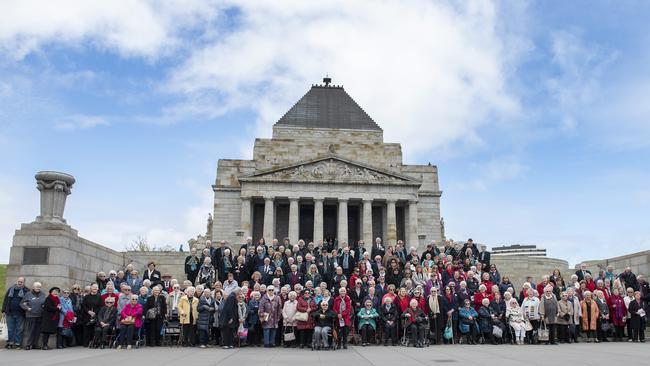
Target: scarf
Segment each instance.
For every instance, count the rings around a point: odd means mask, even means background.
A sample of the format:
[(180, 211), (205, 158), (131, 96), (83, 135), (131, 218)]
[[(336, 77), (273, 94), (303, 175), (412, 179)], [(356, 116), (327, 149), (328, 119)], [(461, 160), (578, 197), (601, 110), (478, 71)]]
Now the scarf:
[(429, 305), (432, 314), (439, 314), (440, 312), (440, 305), (438, 299), (438, 297), (436, 296), (431, 295), (430, 297), (429, 295)]
[[(55, 296), (51, 294), (50, 293), (49, 297), (53, 302), (55, 305), (55, 307), (59, 305), (60, 305), (60, 300), (58, 296)], [(60, 310), (54, 312), (51, 319), (54, 320), (58, 320), (60, 315)]]

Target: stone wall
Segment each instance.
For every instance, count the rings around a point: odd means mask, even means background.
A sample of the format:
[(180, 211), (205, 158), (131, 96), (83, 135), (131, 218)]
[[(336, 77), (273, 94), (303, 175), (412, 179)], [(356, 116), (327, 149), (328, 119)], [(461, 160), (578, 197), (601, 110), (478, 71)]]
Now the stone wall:
[(179, 281), (186, 279), (184, 272), (184, 263), (185, 257), (189, 255), (189, 252), (143, 252), (130, 251), (122, 253), (125, 259), (125, 263), (130, 263), (134, 264), (134, 268), (138, 270), (142, 275), (148, 262), (152, 261), (156, 264), (156, 268), (161, 272), (161, 275), (168, 273), (174, 278), (179, 279)]
[[(7, 271), (6, 284), (13, 284), (18, 276), (24, 276), (28, 285), (35, 281), (41, 282), (46, 289), (54, 285), (61, 286), (69, 286), (75, 283), (87, 283), (94, 280), (97, 272), (123, 268), (125, 264), (123, 254), (78, 236), (77, 231), (66, 225), (43, 223), (34, 223), (30, 224), (24, 224), (15, 233), (10, 253), (10, 259)], [(31, 265), (23, 264), (25, 248), (48, 248), (47, 265)]]
[[(650, 274), (650, 250), (639, 252), (625, 255), (607, 259), (585, 261), (587, 267), (593, 274), (597, 274), (600, 269), (606, 269), (607, 265), (612, 265), (616, 273), (621, 273), (627, 267), (631, 267), (633, 273), (637, 275), (643, 275), (647, 278)], [(578, 263), (575, 268), (576, 269), (580, 268)]]
[(491, 264), (496, 265), (501, 275), (508, 275), (510, 279), (515, 286), (517, 293), (525, 281), (527, 276), (532, 276), (538, 283), (544, 275), (550, 275), (555, 268), (559, 269), (563, 276), (567, 276), (569, 272), (568, 262), (564, 260), (545, 257), (536, 257), (514, 255), (510, 256), (491, 256)]
[(242, 208), (241, 193), (239, 190), (217, 190), (215, 193), (214, 206), (213, 225), (212, 232), (214, 241), (226, 240), (230, 243), (243, 243), (245, 238), (237, 236), (237, 231), (242, 230), (241, 225), (241, 206)]

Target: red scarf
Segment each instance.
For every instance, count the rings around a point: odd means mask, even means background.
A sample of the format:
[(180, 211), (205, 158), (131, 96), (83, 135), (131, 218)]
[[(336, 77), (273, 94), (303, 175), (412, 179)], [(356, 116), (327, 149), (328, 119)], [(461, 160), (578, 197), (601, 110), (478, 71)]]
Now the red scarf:
[[(60, 300), (58, 296), (55, 296), (51, 294), (49, 296), (52, 301), (54, 302), (56, 308), (57, 307), (60, 305)], [(57, 308), (57, 311), (53, 314), (52, 319), (53, 320), (58, 320), (60, 315), (58, 309)]]

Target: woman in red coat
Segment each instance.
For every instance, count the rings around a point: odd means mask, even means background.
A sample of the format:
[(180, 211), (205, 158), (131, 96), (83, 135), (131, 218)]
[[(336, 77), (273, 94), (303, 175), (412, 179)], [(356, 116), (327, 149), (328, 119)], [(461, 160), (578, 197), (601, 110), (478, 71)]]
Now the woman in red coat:
[(612, 296), (610, 296), (608, 303), (610, 311), (610, 318), (615, 329), (614, 334), (614, 341), (623, 341), (623, 330), (625, 326), (625, 318), (627, 311), (624, 300), (620, 295), (618, 288), (614, 288), (613, 291)]
[(309, 289), (304, 289), (301, 296), (298, 298), (297, 309), (298, 313), (307, 313), (307, 320), (305, 321), (298, 320), (296, 325), (299, 335), (300, 348), (311, 345), (311, 341), (315, 324), (314, 318), (311, 316), (317, 309), (317, 305), (312, 297)]
[(339, 296), (336, 297), (334, 301), (333, 310), (337, 317), (335, 322), (339, 332), (339, 336), (343, 348), (347, 350), (347, 339), (349, 331), (350, 321), (350, 315), (352, 311), (352, 306), (350, 298), (347, 294), (346, 289), (342, 286), (339, 290)]
[(479, 286), (479, 290), (478, 292), (474, 294), (474, 302), (475, 308), (477, 311), (481, 308), (482, 304), (482, 300), (485, 298), (489, 299), (491, 303), (494, 299), (492, 294), (487, 292), (487, 288), (486, 285), (482, 284)]

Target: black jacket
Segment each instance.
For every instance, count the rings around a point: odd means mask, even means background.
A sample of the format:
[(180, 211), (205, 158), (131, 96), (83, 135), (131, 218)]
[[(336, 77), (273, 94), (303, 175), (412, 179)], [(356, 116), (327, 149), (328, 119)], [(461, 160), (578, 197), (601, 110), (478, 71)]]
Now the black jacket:
[(152, 309), (157, 307), (161, 310), (159, 310), (157, 318), (164, 318), (167, 313), (167, 302), (164, 296), (161, 293), (157, 298), (152, 295), (147, 298), (143, 311), (143, 315), (146, 319), (146, 315), (149, 309)]
[(145, 269), (143, 276), (143, 281), (147, 279), (151, 280), (151, 288), (152, 288), (161, 283), (162, 279), (161, 275), (159, 271), (154, 269), (150, 277), (149, 274), (149, 270)]
[[(221, 327), (226, 327), (236, 329), (239, 325), (239, 318), (237, 300), (237, 296), (233, 291), (227, 298), (220, 313), (219, 319)], [(229, 321), (232, 320), (232, 322)]]

